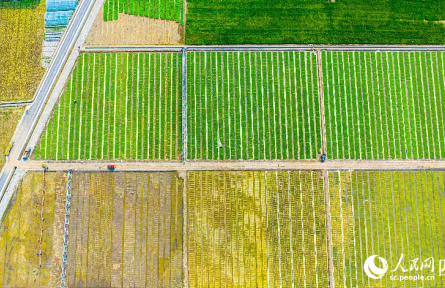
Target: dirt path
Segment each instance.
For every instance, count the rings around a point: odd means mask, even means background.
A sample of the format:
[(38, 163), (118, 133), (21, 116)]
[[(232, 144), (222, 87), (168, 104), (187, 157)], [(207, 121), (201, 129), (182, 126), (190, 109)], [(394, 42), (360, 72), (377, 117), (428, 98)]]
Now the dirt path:
[(437, 160), (329, 160), (325, 163), (321, 163), (317, 161), (241, 161), (207, 162), (188, 162), (184, 163), (178, 162), (93, 162), (87, 161), (81, 162), (41, 161), (30, 160), (14, 162), (14, 165), (23, 170), (37, 171), (42, 169), (42, 165), (46, 165), (50, 171), (65, 171), (69, 170), (80, 171), (107, 171), (107, 165), (112, 164), (116, 165), (116, 171), (201, 171), (224, 170), (326, 170), (408, 170), (431, 169), (445, 169), (445, 160), (435, 161)]
[(319, 90), (320, 112), (320, 122), (322, 129), (321, 133), (322, 139), (322, 154), (327, 152), (327, 148), (326, 141), (327, 143), (326, 134), (325, 116), (324, 97), (323, 76), (322, 64), (321, 59), (321, 53), (320, 49), (316, 49), (317, 61), (317, 73)]

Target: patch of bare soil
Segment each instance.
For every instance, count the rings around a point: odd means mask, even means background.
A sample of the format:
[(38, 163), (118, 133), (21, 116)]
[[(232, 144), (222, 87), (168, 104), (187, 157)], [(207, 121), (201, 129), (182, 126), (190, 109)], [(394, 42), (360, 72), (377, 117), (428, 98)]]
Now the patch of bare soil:
[(102, 8), (94, 23), (86, 40), (85, 45), (90, 46), (117, 45), (179, 45), (184, 43), (184, 27), (174, 21), (170, 21), (123, 14), (119, 14), (118, 20), (106, 22), (103, 19), (103, 8)]

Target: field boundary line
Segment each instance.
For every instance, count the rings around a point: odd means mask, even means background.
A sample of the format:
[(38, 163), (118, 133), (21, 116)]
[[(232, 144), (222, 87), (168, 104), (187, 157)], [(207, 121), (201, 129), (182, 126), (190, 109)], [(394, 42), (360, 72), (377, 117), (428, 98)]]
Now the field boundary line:
[(186, 49), (182, 49), (182, 160), (184, 164), (187, 160), (187, 53)]
[(334, 281), (334, 273), (333, 250), (332, 230), (331, 215), (330, 202), (329, 181), (329, 172), (325, 170), (326, 171), (322, 171), (324, 196), (324, 201), (326, 217), (326, 223), (325, 221), (326, 227), (327, 243), (327, 256), (328, 264), (327, 262), (328, 276), (328, 287), (332, 288), (335, 286)]
[(0, 102), (0, 108), (7, 107), (8, 107), (25, 106), (33, 103), (33, 101), (32, 100), (28, 101), (20, 101), (4, 102)]
[(62, 260), (61, 269), (61, 281), (60, 288), (63, 288), (67, 286), (66, 283), (67, 265), (69, 234), (69, 221), (70, 217), (71, 197), (71, 187), (72, 175), (72, 171), (68, 171), (67, 178), (66, 191), (65, 214), (64, 223), (63, 246)]
[(188, 225), (187, 227), (188, 221), (188, 193), (187, 195), (188, 189), (188, 177), (187, 173), (183, 172), (178, 175), (182, 180), (183, 189), (182, 198), (183, 206), (182, 204), (183, 209), (182, 213), (183, 213), (183, 221), (182, 225), (183, 233), (183, 242), (182, 240), (183, 254), (182, 260), (183, 266), (183, 282), (184, 288), (189, 288), (188, 267)]
[(326, 124), (325, 119), (324, 93), (323, 78), (322, 61), (320, 48), (316, 50), (317, 67), (318, 81), (319, 93), (320, 109), (319, 107), (320, 113), (320, 120), (322, 143), (322, 149), (321, 154), (326, 154), (327, 152)]
[(81, 53), (115, 52), (155, 52), (159, 51), (170, 52), (180, 52), (185, 49), (191, 52), (198, 51), (205, 52), (220, 51), (218, 52), (231, 51), (314, 51), (315, 48), (324, 51), (371, 51), (378, 52), (391, 51), (395, 52), (424, 51), (445, 51), (445, 46), (436, 45), (428, 46), (416, 46), (394, 45), (337, 45), (333, 46), (327, 45), (221, 45), (208, 45), (198, 46), (194, 45), (162, 46), (152, 46), (148, 45), (142, 46), (135, 45), (117, 46), (83, 46), (79, 49)]
[(375, 170), (390, 171), (425, 170), (445, 170), (445, 160), (330, 160), (323, 163), (317, 160), (276, 161), (188, 161), (184, 163), (180, 161), (172, 162), (153, 161), (149, 162), (138, 161), (140, 162), (106, 161), (59, 161), (37, 160), (30, 160), (26, 161), (18, 161), (13, 164), (20, 170), (38, 171), (42, 171), (42, 165), (46, 165), (50, 171), (86, 171), (107, 172), (107, 165), (114, 164), (116, 167), (116, 171), (214, 171), (219, 170), (232, 171), (255, 170), (267, 170), (271, 171), (280, 170), (315, 170), (348, 171), (356, 170), (369, 171)]

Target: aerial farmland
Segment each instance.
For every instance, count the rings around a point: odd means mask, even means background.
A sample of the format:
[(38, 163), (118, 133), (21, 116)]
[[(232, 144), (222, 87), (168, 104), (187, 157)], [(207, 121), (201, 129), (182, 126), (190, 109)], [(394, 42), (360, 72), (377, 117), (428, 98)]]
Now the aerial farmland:
[[(445, 47), (445, 5), (434, 0), (363, 3), (355, 0), (333, 1), (253, 1), (151, 0), (143, 1), (87, 0), (59, 2), (75, 11), (51, 11), (49, 1), (2, 1), (0, 5), (0, 41), (0, 287), (402, 287), (445, 287), (445, 151)], [(44, 29), (48, 11), (67, 18), (68, 24)], [(45, 49), (49, 42), (55, 50), (51, 57)]]

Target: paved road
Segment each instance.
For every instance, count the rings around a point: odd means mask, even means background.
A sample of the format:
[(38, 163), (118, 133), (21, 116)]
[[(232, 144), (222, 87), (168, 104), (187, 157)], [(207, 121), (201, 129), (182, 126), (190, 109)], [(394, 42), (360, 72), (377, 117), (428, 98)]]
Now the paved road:
[(14, 143), (10, 155), (10, 160), (5, 165), (0, 176), (0, 203), (5, 191), (7, 186), (9, 177), (14, 170), (14, 160), (20, 159), (25, 148), (45, 106), (53, 90), (61, 72), (65, 65), (83, 28), (85, 23), (88, 18), (96, 0), (82, 0), (77, 8), (72, 20), (60, 42), (54, 57), (39, 86), (34, 97), (34, 102), (29, 108), (22, 118), (10, 143)]
[(116, 171), (200, 171), (223, 170), (369, 170), (373, 169), (378, 170), (412, 170), (427, 169), (432, 170), (445, 169), (445, 161), (423, 160), (329, 160), (323, 164), (317, 161), (241, 161), (207, 162), (203, 161), (191, 162), (114, 162), (98, 162), (84, 161), (63, 162), (41, 161), (30, 160), (26, 161), (17, 161), (16, 166), (22, 170), (42, 170), (42, 164), (47, 165), (50, 171), (65, 171), (69, 170), (82, 171), (106, 171), (108, 163), (116, 165)]

